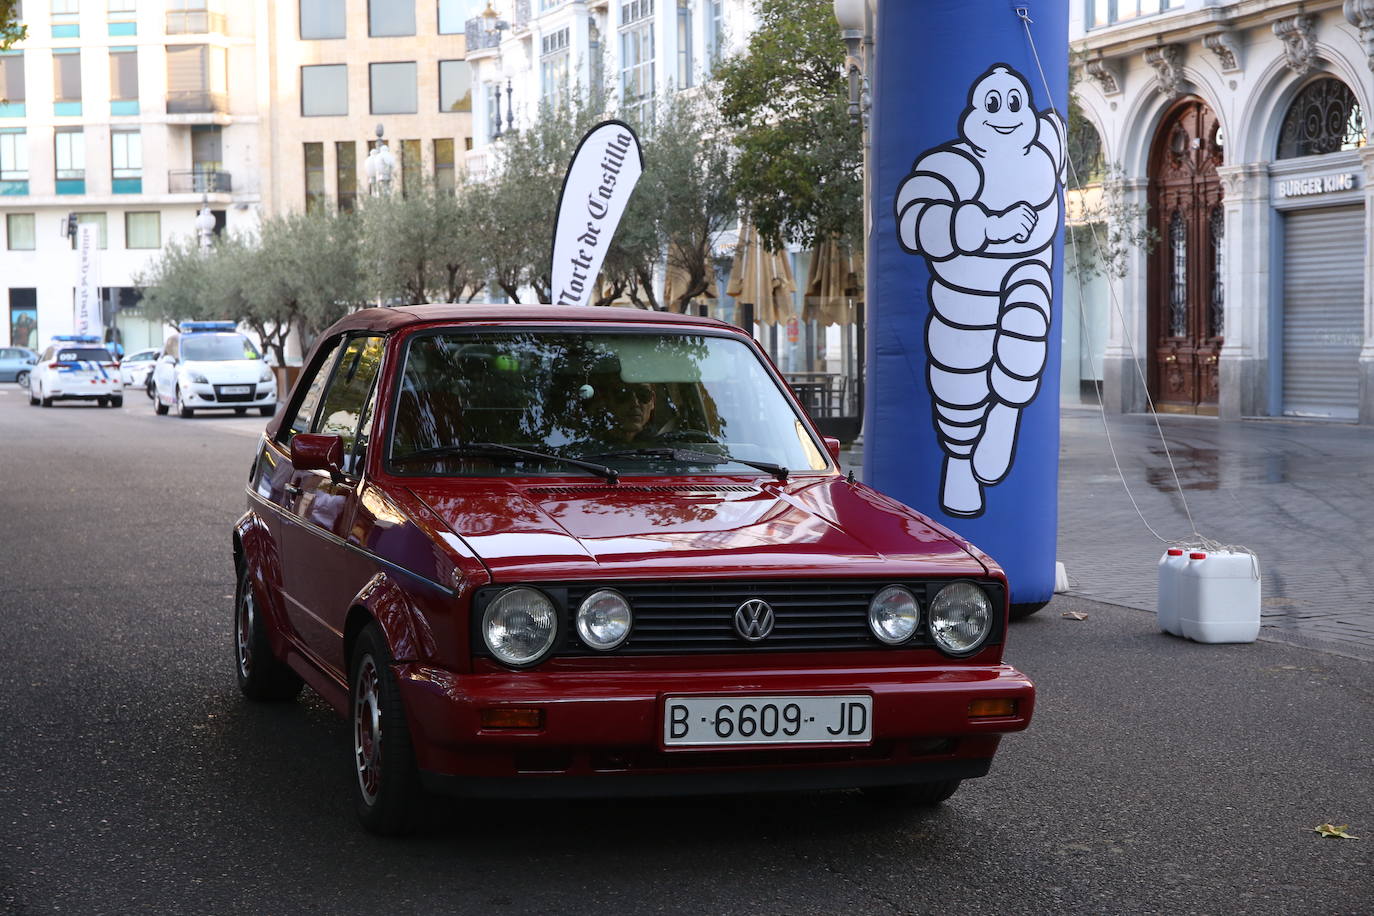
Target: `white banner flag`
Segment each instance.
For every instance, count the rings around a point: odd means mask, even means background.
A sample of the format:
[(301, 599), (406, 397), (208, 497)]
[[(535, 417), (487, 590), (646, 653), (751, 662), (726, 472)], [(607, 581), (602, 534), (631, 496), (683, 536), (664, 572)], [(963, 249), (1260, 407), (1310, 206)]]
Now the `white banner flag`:
[(625, 122), (610, 120), (598, 124), (583, 137), (570, 163), (560, 195), (553, 241), (551, 298), (556, 305), (587, 305), (590, 301), (606, 252), (633, 190), (643, 171), (643, 156), (637, 136)]
[(98, 283), (98, 227), (90, 222), (77, 225), (77, 240), (78, 262), (75, 303), (74, 328), (76, 334), (101, 336), (103, 332)]

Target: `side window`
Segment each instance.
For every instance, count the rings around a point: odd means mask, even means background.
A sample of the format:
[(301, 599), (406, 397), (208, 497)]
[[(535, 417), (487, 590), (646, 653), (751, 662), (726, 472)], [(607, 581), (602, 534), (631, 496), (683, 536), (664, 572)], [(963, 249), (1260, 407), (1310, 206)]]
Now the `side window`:
[(179, 338), (173, 337), (167, 341), (165, 349), (165, 355), (169, 356), (175, 359), (179, 359)]
[(41, 361), (51, 361), (54, 348), (49, 346), (43, 353), (41, 357)]
[(317, 364), (316, 371), (296, 412), (282, 427), (286, 432), (283, 441), (288, 441), (297, 433), (308, 432), (321, 397), (329, 380), (336, 355), (341, 345), (341, 341), (336, 341), (330, 345), (323, 358)]
[(338, 435), (343, 439), (344, 471), (352, 473), (355, 467), (355, 449), (358, 431), (366, 403), (379, 370), (384, 349), (384, 339), (380, 337), (360, 337), (350, 340), (341, 355), (320, 411), (316, 418), (313, 431), (322, 434)]

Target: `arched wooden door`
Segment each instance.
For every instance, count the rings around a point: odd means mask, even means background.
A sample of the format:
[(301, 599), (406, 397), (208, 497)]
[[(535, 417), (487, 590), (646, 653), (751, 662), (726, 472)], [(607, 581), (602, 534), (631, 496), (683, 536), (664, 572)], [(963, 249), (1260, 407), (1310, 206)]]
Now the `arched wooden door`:
[(1218, 398), (1218, 358), (1224, 334), (1224, 273), (1222, 267), (1224, 224), (1221, 187), (1216, 170), (1223, 161), (1223, 140), (1216, 117), (1202, 100), (1192, 98), (1179, 101), (1166, 115), (1156, 135), (1150, 166), (1150, 222), (1157, 235), (1148, 284), (1151, 352), (1150, 386), (1157, 408), (1162, 411), (1216, 414)]

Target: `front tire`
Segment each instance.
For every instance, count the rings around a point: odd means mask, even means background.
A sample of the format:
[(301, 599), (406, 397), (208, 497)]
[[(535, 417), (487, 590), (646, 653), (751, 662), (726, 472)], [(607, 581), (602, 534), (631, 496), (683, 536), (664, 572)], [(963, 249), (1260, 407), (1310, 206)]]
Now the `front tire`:
[(153, 404), (156, 414), (160, 416), (168, 414), (169, 407), (162, 401), (154, 385), (152, 396), (153, 398)]
[(962, 780), (952, 779), (940, 781), (897, 786), (866, 787), (862, 791), (865, 797), (885, 805), (896, 805), (912, 807), (932, 807), (941, 803), (951, 797), (960, 787)]
[(273, 655), (262, 615), (246, 567), (239, 575), (235, 598), (235, 639), (237, 679), (240, 690), (250, 700), (268, 702), (290, 701), (298, 697), (303, 685), (301, 678), (289, 667)]
[(180, 390), (178, 385), (174, 395), (177, 411), (180, 417), (185, 418), (192, 418), (194, 415), (194, 409), (190, 408), (184, 404)]
[(262, 417), (267, 417), (269, 418), (275, 415), (276, 411), (276, 406), (274, 403), (273, 405), (265, 406), (258, 408)]
[(390, 653), (380, 628), (373, 622), (361, 632), (353, 649), (350, 662), (350, 696), (354, 808), (368, 832), (390, 836), (408, 832), (423, 794), (405, 713), (393, 672)]

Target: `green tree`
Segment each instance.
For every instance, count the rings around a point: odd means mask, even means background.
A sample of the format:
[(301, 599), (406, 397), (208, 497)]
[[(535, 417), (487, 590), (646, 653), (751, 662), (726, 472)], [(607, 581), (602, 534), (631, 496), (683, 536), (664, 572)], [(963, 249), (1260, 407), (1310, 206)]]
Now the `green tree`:
[(27, 27), (18, 21), (19, 0), (0, 0), (0, 50), (5, 50), (15, 43), (24, 39), (27, 35)]
[(210, 289), (209, 253), (202, 251), (194, 239), (172, 239), (163, 247), (161, 257), (135, 276), (134, 283), (142, 292), (141, 309), (148, 320), (176, 325), (187, 320), (227, 319), (237, 317), (216, 309), (216, 304), (208, 293)]
[(414, 304), (437, 301), (469, 301), (482, 286), (479, 262), (482, 237), (466, 204), (467, 185), (462, 185), (453, 192), (444, 192), (428, 184), (404, 197), (395, 195), (366, 198), (359, 210), (359, 248), (367, 293), (376, 299)]
[(733, 186), (747, 217), (771, 246), (787, 242), (813, 247), (828, 239), (855, 240), (862, 238), (862, 155), (860, 130), (849, 122), (847, 81), (843, 71), (845, 51), (837, 32), (831, 0), (757, 0), (758, 29), (750, 37), (746, 51), (723, 62), (717, 71), (722, 93), (721, 110), (738, 152)]

